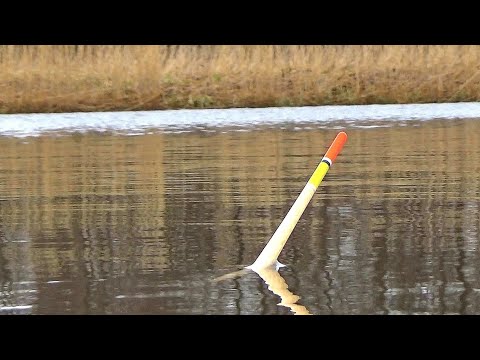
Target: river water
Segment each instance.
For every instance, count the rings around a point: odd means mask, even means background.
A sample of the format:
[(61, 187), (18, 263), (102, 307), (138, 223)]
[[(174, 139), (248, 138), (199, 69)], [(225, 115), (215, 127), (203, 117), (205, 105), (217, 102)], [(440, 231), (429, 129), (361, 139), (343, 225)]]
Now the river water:
[[(0, 115), (0, 314), (480, 314), (480, 103), (449, 104), (342, 106), (287, 108), (93, 113)], [(253, 263), (297, 197), (336, 134), (342, 130), (348, 133), (347, 143), (316, 192), (278, 258), (285, 267), (260, 273), (240, 270)]]

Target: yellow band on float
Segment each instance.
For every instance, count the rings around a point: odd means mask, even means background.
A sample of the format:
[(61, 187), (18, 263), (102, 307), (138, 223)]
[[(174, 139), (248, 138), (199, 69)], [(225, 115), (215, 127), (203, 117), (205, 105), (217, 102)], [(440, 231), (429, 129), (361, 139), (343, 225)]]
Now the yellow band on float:
[(317, 188), (320, 184), (330, 167), (327, 162), (322, 161), (317, 167), (308, 182)]

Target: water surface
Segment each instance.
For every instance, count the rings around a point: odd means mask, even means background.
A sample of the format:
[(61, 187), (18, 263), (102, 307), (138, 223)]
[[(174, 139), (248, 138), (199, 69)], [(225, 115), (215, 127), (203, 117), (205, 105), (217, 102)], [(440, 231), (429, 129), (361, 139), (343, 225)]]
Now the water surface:
[[(0, 314), (434, 314), (480, 314), (480, 212), (480, 105), (474, 104), (217, 110), (123, 113), (2, 115), (0, 123)], [(350, 138), (305, 211), (278, 259), (287, 266), (266, 274), (247, 272), (221, 280), (214, 279), (252, 264), (281, 221), (339, 130), (345, 130)]]

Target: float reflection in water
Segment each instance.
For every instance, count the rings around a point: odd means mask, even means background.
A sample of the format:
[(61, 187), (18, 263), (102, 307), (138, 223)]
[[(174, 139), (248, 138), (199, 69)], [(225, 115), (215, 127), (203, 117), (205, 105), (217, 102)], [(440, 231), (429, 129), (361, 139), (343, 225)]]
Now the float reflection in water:
[(305, 306), (296, 303), (301, 298), (288, 290), (288, 285), (283, 277), (279, 273), (278, 268), (269, 267), (265, 267), (267, 268), (251, 269), (259, 275), (268, 286), (268, 289), (281, 298), (281, 301), (278, 305), (290, 308), (293, 313), (297, 315), (312, 315)]
[[(297, 295), (288, 290), (288, 285), (285, 279), (279, 274), (278, 269), (285, 266), (277, 262), (275, 267), (272, 266), (264, 268), (252, 269), (251, 270), (258, 274), (268, 287), (268, 289), (281, 298), (281, 302), (276, 305), (288, 307), (295, 315), (312, 315), (305, 306), (296, 303), (300, 300), (300, 296)], [(244, 268), (240, 270), (223, 275), (214, 279), (215, 282), (234, 279), (243, 276), (249, 272), (249, 268)]]

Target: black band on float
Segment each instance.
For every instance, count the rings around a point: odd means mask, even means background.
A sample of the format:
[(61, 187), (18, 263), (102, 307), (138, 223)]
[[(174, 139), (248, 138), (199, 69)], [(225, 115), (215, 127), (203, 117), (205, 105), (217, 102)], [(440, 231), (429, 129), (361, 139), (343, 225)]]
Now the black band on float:
[(322, 161), (320, 161), (325, 163), (330, 167), (331, 166), (331, 162), (330, 161), (326, 159), (322, 159)]

